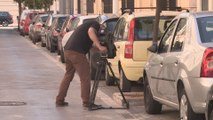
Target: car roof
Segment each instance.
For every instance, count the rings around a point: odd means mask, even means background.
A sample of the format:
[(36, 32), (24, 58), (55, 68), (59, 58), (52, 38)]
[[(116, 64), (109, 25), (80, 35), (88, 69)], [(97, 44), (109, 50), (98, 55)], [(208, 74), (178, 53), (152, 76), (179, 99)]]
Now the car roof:
[(78, 18), (82, 19), (95, 18), (99, 16), (97, 15), (86, 15), (84, 16), (79, 16)]
[[(132, 15), (133, 13), (135, 17), (142, 17), (155, 16), (156, 14), (156, 12), (154, 11), (145, 11), (141, 12), (133, 12)], [(162, 11), (161, 14), (161, 16), (176, 16), (182, 13), (183, 12), (173, 11)]]

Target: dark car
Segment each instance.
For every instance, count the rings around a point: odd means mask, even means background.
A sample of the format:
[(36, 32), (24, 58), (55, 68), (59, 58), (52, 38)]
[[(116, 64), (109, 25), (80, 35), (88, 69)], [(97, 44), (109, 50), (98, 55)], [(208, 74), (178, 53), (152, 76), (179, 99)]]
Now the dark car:
[[(99, 38), (101, 43), (105, 43), (107, 39), (109, 33), (113, 33), (112, 32), (116, 24), (118, 19), (120, 18), (117, 17), (115, 18), (111, 18), (106, 20), (101, 24), (105, 26), (104, 32), (101, 32)], [(100, 55), (101, 55), (99, 51), (95, 48), (92, 48), (89, 53), (89, 61), (91, 68), (90, 66), (91, 78), (92, 79), (94, 80), (95, 78), (95, 76), (97, 68), (97, 62), (100, 61), (101, 57)]]
[(46, 44), (50, 51), (51, 52), (56, 52), (54, 51), (58, 49), (58, 36), (63, 24), (68, 16), (69, 17), (71, 16), (69, 15), (58, 15), (53, 21), (52, 25), (50, 27), (49, 31), (48, 35), (49, 33), (49, 38), (47, 40), (47, 44)]
[(13, 23), (12, 15), (8, 12), (6, 11), (0, 11), (0, 25), (1, 25), (5, 27), (9, 26), (8, 25)]

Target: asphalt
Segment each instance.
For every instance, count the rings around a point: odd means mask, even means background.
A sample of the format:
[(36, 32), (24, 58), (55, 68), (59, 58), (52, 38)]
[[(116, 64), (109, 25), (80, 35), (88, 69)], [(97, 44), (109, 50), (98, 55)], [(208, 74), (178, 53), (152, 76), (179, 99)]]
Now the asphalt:
[[(32, 44), (30, 41), (23, 37), (18, 35), (17, 31), (8, 29), (9, 30), (0, 30), (0, 69), (0, 112), (1, 120), (71, 120), (95, 120), (93, 119), (102, 120), (113, 120), (134, 119), (128, 111), (124, 109), (97, 110), (93, 111), (88, 111), (88, 109), (83, 108), (80, 96), (80, 88), (79, 79), (78, 75), (75, 75), (74, 79), (70, 85), (70, 88), (66, 100), (70, 105), (66, 107), (55, 107), (55, 98), (57, 94), (60, 81), (63, 77), (64, 73), (64, 65), (58, 61), (38, 47)], [(121, 107), (120, 105), (114, 102), (111, 98), (101, 91), (98, 91), (96, 102), (104, 106), (110, 106)]]

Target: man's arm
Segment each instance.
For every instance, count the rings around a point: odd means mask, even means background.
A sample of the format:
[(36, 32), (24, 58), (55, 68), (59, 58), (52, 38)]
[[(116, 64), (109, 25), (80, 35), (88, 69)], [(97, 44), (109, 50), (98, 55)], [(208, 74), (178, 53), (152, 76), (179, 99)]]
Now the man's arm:
[(90, 38), (98, 49), (102, 52), (105, 53), (107, 52), (107, 48), (103, 46), (102, 47), (96, 33), (97, 31), (92, 27), (90, 27), (88, 31), (88, 34)]

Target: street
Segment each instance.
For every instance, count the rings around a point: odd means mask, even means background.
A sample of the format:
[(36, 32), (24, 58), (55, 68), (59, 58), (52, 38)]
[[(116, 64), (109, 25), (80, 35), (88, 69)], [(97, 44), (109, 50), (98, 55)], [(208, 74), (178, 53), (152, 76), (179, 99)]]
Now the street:
[[(6, 28), (0, 27), (0, 54), (1, 58), (0, 63), (0, 96), (1, 94), (0, 103), (0, 111), (1, 120), (72, 120), (115, 120), (125, 120), (123, 119), (132, 120), (178, 120), (179, 116), (179, 112), (171, 107), (163, 106), (162, 114), (156, 115), (148, 115), (145, 111), (143, 104), (139, 105), (130, 105), (130, 110), (122, 109), (99, 110), (93, 111), (89, 111), (83, 108), (81, 103), (80, 92), (80, 81), (78, 75), (75, 75), (74, 80), (71, 82), (69, 91), (65, 101), (69, 102), (69, 107), (55, 107), (55, 98), (57, 94), (59, 85), (63, 77), (64, 73), (64, 65), (59, 60), (57, 53), (51, 53), (45, 48), (40, 47), (40, 45), (35, 45), (26, 37), (20, 36), (16, 29), (12, 27), (8, 27)], [(112, 94), (117, 91), (116, 86), (106, 86), (104, 81), (101, 81), (96, 99), (96, 103), (105, 106), (119, 106), (112, 98)], [(143, 103), (143, 100), (140, 101)]]

